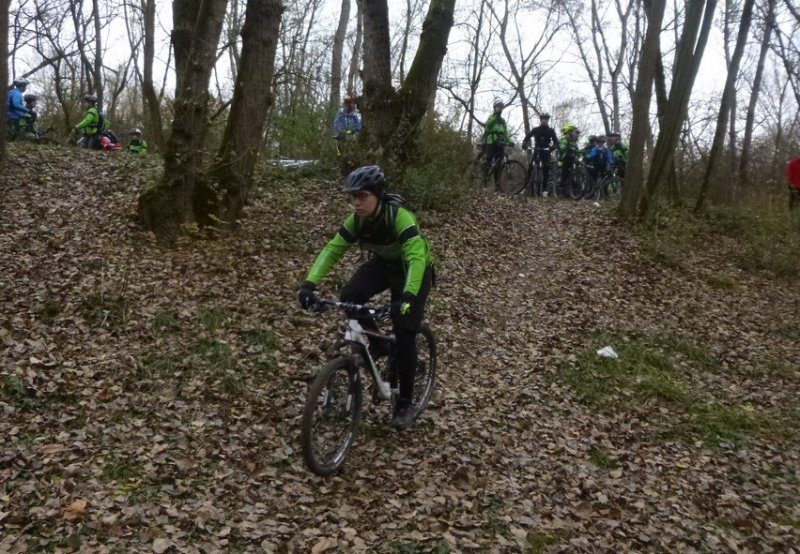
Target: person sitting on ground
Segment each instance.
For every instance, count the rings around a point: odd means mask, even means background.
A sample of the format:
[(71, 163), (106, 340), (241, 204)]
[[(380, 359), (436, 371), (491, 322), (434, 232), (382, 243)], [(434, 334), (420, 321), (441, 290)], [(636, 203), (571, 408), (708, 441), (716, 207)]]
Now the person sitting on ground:
[(128, 145), (127, 150), (134, 153), (141, 154), (146, 154), (148, 149), (148, 145), (146, 141), (142, 138), (142, 131), (138, 128), (134, 128), (130, 130), (129, 134), (131, 137), (130, 143)]
[[(346, 219), (338, 232), (317, 257), (298, 293), (299, 302), (304, 309), (313, 308), (317, 303), (315, 288), (347, 251), (357, 243), (372, 255), (360, 266), (342, 289), (340, 298), (343, 302), (364, 303), (377, 294), (388, 289), (391, 291), (393, 329), (396, 340), (396, 359), (399, 382), (399, 392), (391, 424), (398, 429), (411, 426), (415, 415), (412, 403), (417, 362), (416, 336), (422, 323), (427, 298), (433, 283), (434, 275), (428, 240), (420, 233), (415, 214), (385, 194), (386, 179), (380, 167), (372, 165), (357, 168), (346, 177), (341, 191), (349, 196), (354, 210)], [(374, 320), (360, 320), (365, 329), (375, 328)]]
[(336, 115), (333, 125), (336, 139), (343, 139), (350, 138), (356, 133), (361, 132), (361, 120), (356, 108), (355, 98), (349, 94), (344, 97), (343, 102), (344, 106)]
[(122, 143), (113, 131), (109, 129), (105, 129), (100, 133), (99, 138), (100, 149), (105, 150), (121, 150), (123, 146)]
[(18, 128), (19, 132), (18, 137), (26, 140), (37, 141), (39, 137), (38, 131), (36, 129), (36, 123), (38, 119), (38, 114), (36, 109), (38, 98), (35, 94), (25, 94), (24, 97), (25, 105), (29, 112), (18, 119)]
[(97, 106), (97, 96), (90, 94), (86, 94), (82, 99), (82, 105), (86, 111), (84, 118), (74, 128), (77, 133), (82, 133), (78, 143), (82, 147), (96, 150), (102, 149), (103, 145), (101, 144), (102, 132), (105, 130), (107, 123), (101, 115)]
[(617, 132), (613, 132), (608, 135), (608, 147), (611, 152), (613, 160), (612, 166), (617, 175), (621, 178), (624, 178), (628, 155), (628, 146), (621, 142), (621, 135)]
[(488, 118), (485, 125), (484, 135), (485, 153), (485, 162), (487, 171), (489, 170), (496, 159), (502, 157), (504, 153), (505, 145), (514, 146), (510, 138), (506, 121), (501, 115), (505, 106), (502, 101), (496, 100), (493, 105), (493, 112)]
[(20, 119), (28, 115), (30, 110), (26, 107), (24, 99), (24, 93), (29, 83), (28, 79), (22, 78), (15, 78), (7, 95), (6, 111), (7, 129), (7, 133), (9, 140), (13, 140), (17, 138), (20, 132)]
[(572, 124), (566, 124), (562, 129), (562, 136), (559, 147), (559, 155), (558, 166), (561, 171), (560, 181), (559, 183), (562, 191), (566, 190), (566, 185), (570, 176), (574, 170), (574, 166), (580, 154), (578, 143), (581, 131)]
[(790, 211), (794, 211), (800, 208), (800, 155), (790, 161), (787, 165), (786, 173), (789, 189), (789, 205)]
[(531, 161), (536, 162), (541, 158), (543, 162), (543, 182), (548, 183), (550, 166), (551, 154), (554, 149), (557, 153), (559, 149), (559, 140), (554, 129), (549, 126), (550, 115), (546, 113), (542, 113), (539, 117), (540, 121), (540, 125), (532, 129), (525, 137), (522, 144), (523, 148), (528, 149), (531, 145), (531, 139), (533, 139), (534, 152)]

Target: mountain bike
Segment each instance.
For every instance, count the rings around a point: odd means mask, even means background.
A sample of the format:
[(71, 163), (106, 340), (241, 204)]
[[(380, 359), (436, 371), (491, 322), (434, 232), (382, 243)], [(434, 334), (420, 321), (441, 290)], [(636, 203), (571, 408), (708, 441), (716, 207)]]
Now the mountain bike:
[(570, 199), (578, 200), (586, 197), (587, 192), (591, 189), (593, 182), (592, 178), (582, 160), (578, 158), (573, 161), (570, 172), (566, 181), (565, 186), (564, 194), (568, 195)]
[[(319, 312), (332, 308), (340, 308), (349, 319), (343, 339), (333, 344), (338, 355), (320, 368), (308, 391), (301, 423), (301, 443), (304, 460), (311, 471), (322, 476), (330, 475), (340, 468), (353, 444), (360, 424), (365, 385), (364, 373), (369, 377), (366, 385), (370, 390), (373, 403), (389, 400), (390, 408), (394, 408), (398, 392), (398, 378), (395, 366), (395, 335), (366, 329), (359, 323), (358, 318), (370, 318), (379, 323), (390, 319), (388, 306), (378, 307), (320, 299), (313, 309)], [(412, 403), (415, 419), (424, 411), (433, 393), (437, 369), (437, 358), (435, 338), (429, 326), (423, 323), (417, 337), (417, 362)]]
[(553, 177), (553, 173), (552, 168), (548, 173), (548, 178), (546, 183), (544, 179), (546, 163), (549, 167), (551, 163), (551, 152), (550, 148), (543, 148), (537, 147), (534, 149), (528, 148), (528, 167), (526, 181), (526, 189), (531, 196), (556, 196), (556, 183)]
[(503, 154), (494, 158), (487, 172), (487, 176), (492, 178), (495, 191), (505, 194), (513, 195), (518, 194), (524, 190), (526, 183), (526, 170), (524, 166), (521, 162), (509, 158), (508, 150), (512, 145), (504, 143)]
[(583, 198), (591, 200), (611, 200), (617, 198), (621, 192), (623, 180), (619, 177), (613, 169), (604, 172), (596, 178), (589, 175), (586, 188), (583, 194)]

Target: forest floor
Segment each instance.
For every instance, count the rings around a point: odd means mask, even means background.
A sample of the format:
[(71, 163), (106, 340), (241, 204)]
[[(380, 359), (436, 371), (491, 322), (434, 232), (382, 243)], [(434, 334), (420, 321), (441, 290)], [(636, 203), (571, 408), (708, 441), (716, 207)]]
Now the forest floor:
[[(610, 206), (476, 194), (460, 211), (421, 213), (422, 224), (440, 265), (428, 312), (439, 346), (439, 379), (432, 403), (413, 428), (402, 433), (389, 428), (387, 407), (372, 408), (341, 472), (324, 480), (305, 468), (299, 449), (299, 423), (308, 381), (343, 328), (339, 314), (308, 315), (297, 307), (296, 290), (313, 258), (349, 210), (333, 180), (294, 180), (259, 188), (238, 235), (213, 241), (190, 236), (171, 249), (162, 248), (133, 222), (139, 189), (158, 169), (156, 162), (122, 155), (12, 146), (9, 167), (0, 178), (0, 552), (754, 552), (796, 552), (800, 543), (800, 341), (800, 290), (795, 283), (737, 265), (747, 247), (733, 234), (689, 237), (683, 246), (638, 238), (616, 221)], [(359, 259), (352, 253), (321, 287), (332, 296)], [(605, 345), (619, 352), (617, 361), (596, 356)]]

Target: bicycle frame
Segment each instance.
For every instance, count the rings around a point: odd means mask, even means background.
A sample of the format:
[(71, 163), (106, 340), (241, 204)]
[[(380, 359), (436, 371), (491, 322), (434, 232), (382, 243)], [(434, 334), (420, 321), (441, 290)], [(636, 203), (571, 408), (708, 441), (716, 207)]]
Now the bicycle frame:
[[(360, 357), (364, 361), (369, 373), (373, 380), (379, 396), (385, 400), (391, 400), (393, 391), (390, 382), (384, 381), (369, 350), (369, 337), (378, 340), (394, 343), (395, 339), (394, 335), (387, 335), (364, 329), (360, 322), (355, 318), (348, 318), (348, 323), (343, 340), (336, 342), (334, 346), (338, 349), (345, 345), (350, 346), (353, 358)], [(368, 306), (337, 301), (319, 300), (318, 305), (324, 309), (324, 307), (337, 307), (349, 313), (357, 312), (366, 317), (373, 317), (377, 320), (382, 320), (388, 318), (388, 308), (377, 308)]]

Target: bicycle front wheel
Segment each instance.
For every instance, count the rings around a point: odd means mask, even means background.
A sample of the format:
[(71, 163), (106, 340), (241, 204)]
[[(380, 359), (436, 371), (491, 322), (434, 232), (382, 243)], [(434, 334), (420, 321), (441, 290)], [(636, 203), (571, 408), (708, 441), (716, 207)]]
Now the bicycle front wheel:
[(525, 168), (521, 162), (514, 160), (507, 160), (503, 166), (495, 174), (495, 184), (496, 190), (504, 194), (514, 195), (520, 193), (525, 188), (526, 180), (526, 172)]
[(342, 356), (333, 360), (321, 368), (308, 393), (303, 414), (301, 429), (301, 443), (304, 460), (309, 469), (318, 475), (325, 476), (332, 474), (342, 466), (346, 456), (354, 441), (361, 416), (362, 396), (362, 386), (358, 369), (353, 364), (352, 359)]
[(413, 405), (415, 418), (419, 416), (426, 408), (433, 394), (437, 372), (437, 354), (434, 334), (428, 324), (423, 324), (416, 338), (417, 360), (417, 366), (415, 372)]

